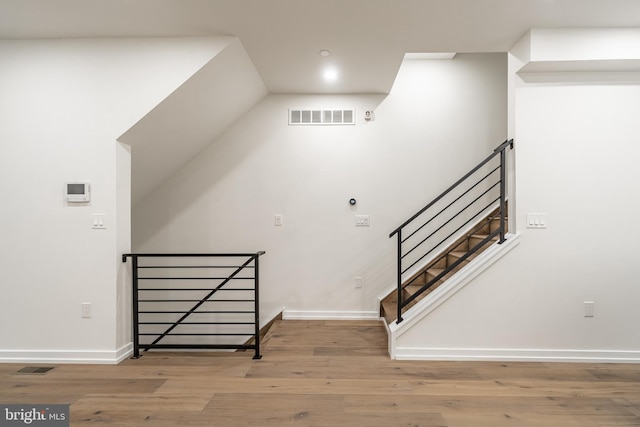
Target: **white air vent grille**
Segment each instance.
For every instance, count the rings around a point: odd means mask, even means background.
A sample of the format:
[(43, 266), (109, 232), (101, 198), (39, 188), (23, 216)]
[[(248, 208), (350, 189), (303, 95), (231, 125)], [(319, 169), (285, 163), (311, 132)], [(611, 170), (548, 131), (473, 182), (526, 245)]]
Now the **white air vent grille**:
[(289, 125), (355, 125), (355, 110), (329, 109), (291, 109), (289, 112)]

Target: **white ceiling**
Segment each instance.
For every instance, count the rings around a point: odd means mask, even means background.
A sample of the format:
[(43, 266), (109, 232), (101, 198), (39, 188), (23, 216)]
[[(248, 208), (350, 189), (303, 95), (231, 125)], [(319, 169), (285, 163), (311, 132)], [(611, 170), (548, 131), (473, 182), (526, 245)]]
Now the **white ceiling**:
[[(640, 0), (292, 0), (0, 0), (0, 38), (128, 37), (143, 36), (194, 36), (229, 35), (239, 37), (270, 93), (389, 93), (404, 52), (505, 52), (530, 28), (561, 27), (640, 27)], [(322, 67), (332, 64), (340, 71), (339, 80), (331, 85), (322, 80)], [(331, 50), (331, 55), (325, 59), (317, 53), (323, 49)]]

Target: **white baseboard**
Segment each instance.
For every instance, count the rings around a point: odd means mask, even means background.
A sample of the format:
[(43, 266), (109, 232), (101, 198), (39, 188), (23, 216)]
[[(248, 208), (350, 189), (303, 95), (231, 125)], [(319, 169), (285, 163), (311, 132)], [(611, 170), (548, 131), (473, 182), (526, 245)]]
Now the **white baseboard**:
[(283, 310), (283, 320), (376, 320), (380, 317), (378, 312), (374, 311), (313, 311), (291, 310)]
[(133, 342), (130, 342), (125, 345), (116, 351), (116, 364), (120, 363), (124, 360), (132, 356), (133, 354)]
[(124, 346), (114, 351), (105, 350), (101, 351), (87, 350), (0, 350), (0, 363), (23, 363), (36, 364), (40, 363), (55, 364), (115, 364), (119, 363), (131, 355), (133, 351), (133, 344), (129, 343)]
[(516, 349), (488, 349), (466, 348), (395, 348), (395, 359), (402, 360), (447, 361), (484, 361), (563, 362), (608, 363), (640, 363), (640, 351), (596, 350)]

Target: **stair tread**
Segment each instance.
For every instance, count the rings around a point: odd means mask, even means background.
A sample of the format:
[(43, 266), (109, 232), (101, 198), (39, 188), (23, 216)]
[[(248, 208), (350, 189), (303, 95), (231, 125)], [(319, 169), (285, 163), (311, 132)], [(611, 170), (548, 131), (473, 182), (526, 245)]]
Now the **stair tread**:
[[(457, 258), (461, 258), (462, 257), (468, 253), (468, 251), (454, 251), (447, 253)], [(470, 255), (466, 258), (466, 262), (467, 261), (473, 260), (476, 256), (477, 258), (478, 253), (477, 252)]]
[(425, 286), (415, 285), (411, 285), (404, 288), (405, 292), (410, 295), (413, 295), (423, 288)]
[(397, 300), (391, 301), (387, 301), (383, 300), (381, 304), (382, 314), (388, 324), (396, 320), (397, 316)]
[[(435, 277), (445, 271), (445, 269), (434, 268), (432, 269), (428, 269), (427, 272)], [(462, 267), (462, 264), (443, 276), (443, 280), (448, 278), (456, 272)]]
[[(388, 325), (394, 321), (397, 320), (397, 297), (397, 292), (394, 291), (393, 293), (388, 295), (381, 303), (381, 314), (385, 319)], [(422, 296), (407, 305), (404, 310), (408, 309), (415, 305), (422, 297)], [(430, 289), (425, 292), (424, 296), (432, 290)], [(396, 294), (396, 298), (391, 298), (389, 297)], [(434, 285), (432, 288), (438, 287)]]
[(463, 256), (469, 252), (467, 251), (452, 251), (447, 254), (451, 254), (451, 255), (460, 257)]
[[(427, 282), (439, 276), (446, 270), (443, 266), (449, 266), (468, 254), (468, 249), (476, 246), (490, 235), (496, 232), (501, 226), (500, 222), (501, 218), (497, 208), (466, 233), (444, 250), (435, 262), (430, 263), (403, 282), (403, 298), (411, 297), (421, 290)], [(403, 313), (417, 303), (476, 258), (482, 252), (499, 240), (501, 236), (494, 236), (479, 247), (476, 252), (467, 256), (464, 261), (457, 265), (417, 297), (402, 310)], [(380, 306), (381, 315), (385, 317), (387, 324), (397, 320), (397, 290), (388, 295), (381, 301)], [(504, 230), (506, 233), (508, 216), (504, 215)], [(452, 259), (447, 256), (451, 255)]]
[[(487, 234), (474, 234), (469, 237), (469, 239), (485, 240), (489, 235)], [(487, 241), (487, 245), (488, 244), (492, 242), (495, 242), (499, 240), (499, 236), (496, 236)], [(471, 247), (471, 242), (470, 245)]]

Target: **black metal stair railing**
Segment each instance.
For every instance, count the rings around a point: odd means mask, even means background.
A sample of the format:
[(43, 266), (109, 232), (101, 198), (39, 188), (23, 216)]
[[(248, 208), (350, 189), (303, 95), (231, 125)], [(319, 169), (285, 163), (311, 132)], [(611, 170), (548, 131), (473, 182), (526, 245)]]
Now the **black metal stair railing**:
[[(497, 238), (499, 243), (505, 242), (506, 218), (506, 148), (513, 148), (513, 139), (502, 143), (486, 158), (466, 174), (392, 232), (389, 237), (397, 236), (397, 323), (402, 322), (403, 309), (431, 287), (450, 273), (488, 243)], [(405, 297), (405, 288), (409, 285), (405, 279), (415, 273), (430, 260), (429, 255), (436, 254), (471, 228), (485, 215), (496, 208), (500, 223), (496, 230), (488, 232), (482, 241), (468, 248), (466, 253), (430, 280), (426, 281), (417, 292), (412, 292), (410, 296)]]
[(132, 260), (133, 312), (133, 358), (140, 358), (140, 350), (161, 349), (216, 349), (220, 350), (255, 349), (254, 359), (260, 359), (259, 314), (259, 257), (266, 253), (261, 251), (254, 253), (187, 253), (169, 254), (155, 253), (123, 254), (122, 261)]

